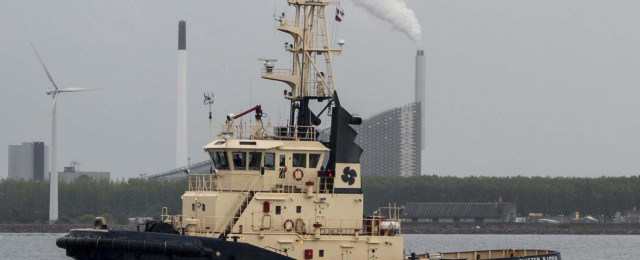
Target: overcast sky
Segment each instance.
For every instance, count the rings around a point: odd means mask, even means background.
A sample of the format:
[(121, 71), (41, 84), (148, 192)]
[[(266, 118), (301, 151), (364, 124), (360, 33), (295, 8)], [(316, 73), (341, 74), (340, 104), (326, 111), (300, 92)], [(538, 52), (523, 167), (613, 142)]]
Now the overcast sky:
[[(605, 176), (637, 175), (640, 171), (640, 20), (640, 0), (603, 1), (599, 0), (406, 0), (422, 26), (422, 42), (417, 46), (403, 34), (349, 1), (344, 1), (345, 17), (337, 27), (336, 38), (345, 39), (344, 53), (335, 59), (336, 84), (341, 100), (352, 113), (366, 117), (414, 101), (414, 59), (416, 48), (425, 49), (427, 66), (426, 149), (423, 154), (423, 173), (460, 176), (475, 175)], [(289, 57), (281, 47), (290, 37), (274, 30), (273, 12), (290, 11), (283, 0), (227, 1), (121, 1), (42, 1), (0, 1), (0, 134), (0, 177), (7, 177), (8, 145), (37, 140), (50, 141), (50, 128), (45, 128), (52, 98), (44, 94), (51, 86), (28, 43), (34, 42), (57, 84), (62, 87), (104, 88), (101, 92), (63, 93), (58, 100), (59, 152), (59, 169), (73, 160), (80, 162), (79, 170), (111, 172), (112, 178), (126, 178), (168, 170), (174, 166), (177, 23), (182, 19), (187, 21), (189, 124), (189, 152), (193, 163), (206, 159), (202, 149), (208, 139), (208, 108), (202, 104), (202, 93), (215, 92), (214, 116), (217, 132), (224, 114), (240, 112), (256, 104), (262, 104), (272, 123), (282, 122), (286, 104), (281, 97), (285, 84), (259, 79), (260, 57), (279, 58), (278, 66), (287, 68)]]

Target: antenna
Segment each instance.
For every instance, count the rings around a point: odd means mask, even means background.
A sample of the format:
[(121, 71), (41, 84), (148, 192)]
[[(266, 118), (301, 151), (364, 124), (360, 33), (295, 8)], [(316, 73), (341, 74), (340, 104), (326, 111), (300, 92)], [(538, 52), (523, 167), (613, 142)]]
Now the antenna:
[(263, 65), (265, 69), (265, 72), (270, 74), (273, 73), (273, 70), (275, 66), (275, 62), (279, 61), (277, 59), (269, 58), (260, 58), (257, 60), (265, 62), (264, 63)]
[(204, 105), (208, 105), (209, 107), (209, 140), (213, 139), (212, 138), (212, 105), (214, 102), (214, 94), (212, 93), (204, 93)]

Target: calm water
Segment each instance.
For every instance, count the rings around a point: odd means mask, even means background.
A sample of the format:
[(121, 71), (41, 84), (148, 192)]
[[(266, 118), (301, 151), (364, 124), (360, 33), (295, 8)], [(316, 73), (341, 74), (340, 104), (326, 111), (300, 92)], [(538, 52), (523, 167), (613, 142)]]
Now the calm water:
[[(480, 249), (526, 248), (539, 249), (556, 249), (561, 251), (563, 260), (604, 259), (640, 259), (640, 236), (610, 235), (405, 235), (405, 249), (418, 253), (431, 252), (466, 251)], [(55, 239), (64, 234), (42, 234), (38, 233), (26, 234), (0, 233), (0, 259), (70, 259), (65, 256), (65, 252), (55, 246)]]

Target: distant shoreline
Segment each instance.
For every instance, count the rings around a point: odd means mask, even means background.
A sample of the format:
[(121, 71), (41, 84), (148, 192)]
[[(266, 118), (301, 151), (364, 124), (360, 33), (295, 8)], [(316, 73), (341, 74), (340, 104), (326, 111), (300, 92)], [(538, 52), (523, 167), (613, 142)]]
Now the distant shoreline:
[[(93, 228), (93, 225), (88, 224), (84, 225), (80, 224), (57, 224), (53, 225), (45, 224), (0, 224), (0, 233), (67, 233), (70, 229), (89, 228)], [(109, 229), (128, 230), (136, 230), (136, 225), (109, 225)]]
[(575, 223), (550, 224), (546, 223), (412, 223), (406, 222), (402, 224), (403, 234), (542, 234), (593, 235), (640, 235), (640, 224), (597, 224)]
[[(534, 223), (412, 223), (406, 222), (402, 224), (402, 230), (403, 234), (510, 234), (514, 235), (521, 234), (541, 234), (556, 235), (560, 234), (575, 235), (640, 235), (640, 224), (556, 224)], [(67, 224), (57, 224), (53, 225), (43, 224), (0, 224), (0, 233), (67, 233), (70, 229), (87, 228), (93, 228), (93, 225)], [(110, 225), (108, 229), (133, 231), (137, 230), (135, 225)]]

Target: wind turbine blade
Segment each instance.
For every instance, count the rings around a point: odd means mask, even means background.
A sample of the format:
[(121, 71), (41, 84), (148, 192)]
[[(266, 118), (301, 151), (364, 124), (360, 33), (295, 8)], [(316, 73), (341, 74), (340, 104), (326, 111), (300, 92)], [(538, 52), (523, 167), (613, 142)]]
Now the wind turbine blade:
[(44, 132), (49, 124), (51, 120), (53, 112), (55, 108), (57, 100), (58, 95), (54, 95), (53, 100), (48, 116), (42, 129), (41, 136), (41, 137), (44, 136)]
[(73, 92), (90, 91), (95, 91), (104, 90), (102, 89), (96, 89), (78, 88), (67, 88), (63, 89), (60, 89), (59, 92)]
[(35, 47), (33, 43), (31, 43), (31, 46), (37, 56), (37, 57), (40, 62), (40, 63), (45, 71), (50, 81), (53, 85), (56, 90), (58, 90), (58, 88), (49, 72), (41, 58)]

